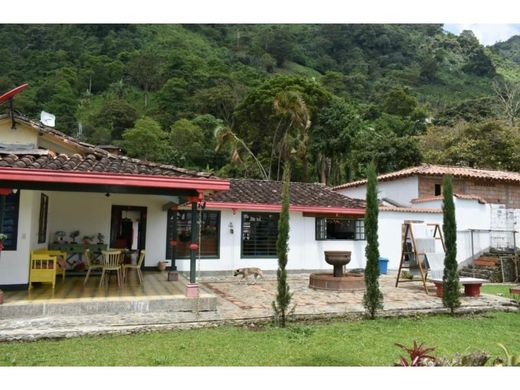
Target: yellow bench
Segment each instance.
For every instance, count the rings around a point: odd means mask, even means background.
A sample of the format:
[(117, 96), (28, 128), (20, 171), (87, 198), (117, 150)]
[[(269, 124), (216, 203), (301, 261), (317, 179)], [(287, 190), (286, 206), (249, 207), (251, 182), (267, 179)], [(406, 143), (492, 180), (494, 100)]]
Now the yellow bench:
[(31, 256), (35, 254), (46, 254), (52, 256), (56, 256), (57, 258), (57, 264), (56, 275), (62, 275), (62, 280), (64, 280), (66, 275), (66, 271), (65, 264), (67, 257), (67, 253), (64, 251), (56, 250), (40, 249), (36, 249), (31, 252)]
[(57, 261), (57, 256), (46, 254), (31, 254), (30, 265), (29, 291), (32, 287), (32, 283), (36, 282), (47, 283), (51, 283), (54, 290), (55, 286), (56, 279)]

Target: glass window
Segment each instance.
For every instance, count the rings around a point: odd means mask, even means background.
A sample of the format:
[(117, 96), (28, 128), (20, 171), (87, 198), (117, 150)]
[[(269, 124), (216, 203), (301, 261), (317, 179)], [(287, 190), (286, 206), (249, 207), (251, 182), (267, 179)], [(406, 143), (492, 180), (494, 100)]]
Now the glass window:
[(336, 239), (341, 240), (365, 240), (364, 223), (364, 219), (342, 218), (316, 218), (316, 240), (332, 240)]
[[(171, 257), (171, 246), (169, 242), (172, 239), (176, 239), (177, 243), (176, 250), (176, 258), (190, 258), (190, 252), (189, 246), (191, 243), (191, 219), (192, 211), (176, 210), (178, 211), (169, 211), (168, 216), (167, 252), (166, 256), (169, 260)], [(201, 218), (200, 225), (200, 249), (201, 257), (212, 258), (219, 258), (220, 215), (220, 211), (202, 211), (202, 215), (198, 210), (196, 216)], [(172, 237), (174, 231), (176, 236)]]
[(278, 233), (278, 227), (279, 213), (254, 213), (244, 212), (242, 215), (241, 238), (242, 257), (263, 257), (274, 258), (277, 256), (276, 251), (276, 244)]
[(3, 240), (4, 250), (17, 250), (18, 219), (19, 211), (19, 204), (20, 190), (15, 194), (11, 194), (4, 196), (0, 196), (0, 232), (7, 235), (7, 238)]

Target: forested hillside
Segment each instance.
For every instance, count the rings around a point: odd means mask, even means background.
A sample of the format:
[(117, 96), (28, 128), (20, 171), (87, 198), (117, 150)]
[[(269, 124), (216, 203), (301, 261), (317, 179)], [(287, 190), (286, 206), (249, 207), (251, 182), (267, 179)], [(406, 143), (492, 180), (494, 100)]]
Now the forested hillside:
[(520, 37), (484, 48), (470, 31), (457, 36), (443, 31), (442, 25), (4, 25), (0, 26), (0, 93), (27, 81), (31, 86), (16, 98), (16, 110), (36, 120), (41, 110), (53, 113), (59, 130), (94, 144), (118, 144), (130, 156), (213, 172), (221, 176), (251, 177), (277, 179), (284, 160), (291, 160), (293, 180), (326, 182), (336, 184), (362, 176), (368, 162), (374, 158), (381, 173), (425, 162), (520, 170), (520, 135), (516, 119), (520, 112)]

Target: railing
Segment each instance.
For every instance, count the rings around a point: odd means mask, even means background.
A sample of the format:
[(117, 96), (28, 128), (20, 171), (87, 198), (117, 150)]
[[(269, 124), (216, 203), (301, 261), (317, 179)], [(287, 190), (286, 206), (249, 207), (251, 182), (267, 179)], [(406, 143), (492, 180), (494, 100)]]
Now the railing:
[[(469, 232), (470, 236), (471, 254), (471, 259), (473, 260), (476, 254), (475, 252), (476, 244), (475, 240), (477, 234), (486, 233), (489, 235), (488, 239), (489, 243), (486, 247), (482, 248), (476, 253), (480, 253), (487, 249), (492, 248), (496, 249), (511, 250), (516, 254), (517, 250), (516, 239), (516, 234), (519, 233), (515, 230), (501, 229), (468, 229), (465, 231), (459, 231), (462, 232)], [(494, 235), (492, 234), (497, 233)]]

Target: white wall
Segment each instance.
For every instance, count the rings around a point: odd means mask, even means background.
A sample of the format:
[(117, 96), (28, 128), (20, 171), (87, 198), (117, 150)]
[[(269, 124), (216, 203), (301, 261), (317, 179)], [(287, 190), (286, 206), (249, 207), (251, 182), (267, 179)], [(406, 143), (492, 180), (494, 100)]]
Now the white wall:
[[(491, 229), (502, 230), (518, 230), (520, 221), (520, 209), (516, 209), (506, 208), (506, 204), (490, 204), (491, 212)], [(515, 243), (515, 238), (518, 239), (519, 237), (513, 237), (513, 232), (491, 232), (491, 246), (494, 248), (504, 249), (513, 247)]]
[(442, 225), (442, 214), (407, 212), (379, 211), (378, 228), (379, 252), (381, 257), (389, 258), (388, 269), (398, 270), (401, 255), (402, 235), (402, 226), (405, 221), (421, 221), (427, 223), (438, 223)]
[[(491, 225), (491, 209), (489, 204), (482, 204), (475, 200), (458, 199), (454, 197), (457, 228), (457, 259), (458, 263), (470, 261), (472, 256), (471, 239), (471, 233), (467, 230), (472, 229), (490, 229)], [(488, 249), (491, 244), (489, 232), (473, 232), (473, 251), (475, 255)]]
[[(397, 180), (380, 182), (378, 184), (378, 199), (388, 198), (406, 206), (411, 206), (411, 200), (419, 197), (419, 185), (417, 176), (412, 176), (410, 177), (402, 178)], [(366, 197), (366, 185), (362, 185), (362, 186), (337, 190), (337, 192), (352, 198), (365, 199)]]
[(9, 144), (32, 144), (36, 146), (38, 141), (38, 135), (36, 130), (27, 126), (23, 124), (17, 123), (16, 129), (11, 129), (12, 123), (10, 118), (5, 118), (7, 119), (0, 120), (0, 139), (2, 143)]
[(11, 251), (3, 250), (0, 254), (0, 285), (9, 285), (24, 284), (28, 283), (30, 252), (31, 248), (38, 246), (37, 242), (39, 213), (40, 191), (20, 190), (20, 196), (18, 226), (17, 251)]
[[(469, 229), (480, 229), (487, 230), (491, 228), (492, 224), (492, 209), (494, 205), (480, 203), (476, 200), (464, 199), (460, 199), (454, 196), (455, 213), (457, 228), (457, 261), (461, 263), (470, 261), (472, 256), (472, 251), (476, 255), (483, 251), (487, 250), (491, 246), (490, 232), (473, 232), (473, 251), (471, 245), (472, 235)], [(430, 201), (416, 204), (413, 207), (435, 208), (442, 209), (442, 199), (438, 199)]]
[[(145, 266), (156, 266), (158, 262), (165, 259), (167, 212), (162, 210), (162, 206), (169, 201), (177, 200), (173, 197), (169, 198), (164, 196), (113, 194), (108, 198), (102, 193), (56, 192), (46, 192), (49, 197), (49, 221), (48, 230), (50, 242), (54, 241), (54, 232), (62, 230), (68, 234), (74, 230), (80, 230), (79, 243), (84, 235), (96, 235), (101, 232), (105, 237), (105, 243), (109, 245), (112, 205), (135, 206), (147, 207), (146, 239), (145, 244), (146, 249)], [(70, 240), (67, 235), (66, 239)]]
[[(302, 270), (333, 269), (325, 262), (323, 252), (327, 250), (343, 250), (352, 252), (352, 259), (347, 268), (356, 268), (364, 266), (364, 253), (365, 241), (343, 240), (332, 240), (316, 241), (315, 236), (315, 217), (303, 217), (302, 213), (290, 212), (289, 252), (287, 269), (294, 270)], [(242, 210), (237, 210), (235, 214), (230, 210), (221, 210), (220, 255), (219, 259), (205, 259), (197, 260), (197, 270), (206, 271), (213, 271), (230, 270), (246, 267), (258, 267), (264, 270), (276, 270), (278, 266), (277, 258), (241, 258), (241, 216)], [(176, 262), (179, 270), (184, 271), (189, 270), (189, 259), (178, 259)], [(230, 232), (229, 225), (230, 221), (233, 225), (234, 233)]]

